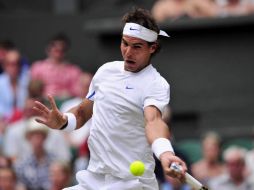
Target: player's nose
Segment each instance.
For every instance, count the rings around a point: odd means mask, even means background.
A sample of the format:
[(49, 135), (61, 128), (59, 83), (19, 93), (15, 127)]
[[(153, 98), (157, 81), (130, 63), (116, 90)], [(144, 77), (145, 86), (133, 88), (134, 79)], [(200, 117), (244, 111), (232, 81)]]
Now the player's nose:
[(126, 49), (125, 54), (126, 58), (131, 57), (133, 53), (132, 49), (129, 45), (129, 47), (126, 47)]

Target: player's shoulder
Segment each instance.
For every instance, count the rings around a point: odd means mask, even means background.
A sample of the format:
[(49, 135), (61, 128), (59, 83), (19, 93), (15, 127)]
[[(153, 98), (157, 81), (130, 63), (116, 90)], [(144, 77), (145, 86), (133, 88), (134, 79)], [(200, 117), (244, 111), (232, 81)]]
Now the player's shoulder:
[(97, 73), (101, 74), (104, 73), (108, 73), (120, 71), (123, 66), (123, 61), (114, 61), (110, 62), (104, 63), (102, 66), (101, 65), (97, 71)]
[(168, 88), (169, 87), (169, 83), (167, 81), (157, 70), (157, 69), (152, 66), (151, 65), (150, 74), (149, 72), (150, 84), (153, 85), (160, 86), (166, 88)]
[(110, 61), (112, 62), (107, 62), (102, 65), (99, 69), (110, 70), (118, 69), (122, 67), (123, 65), (123, 61)]

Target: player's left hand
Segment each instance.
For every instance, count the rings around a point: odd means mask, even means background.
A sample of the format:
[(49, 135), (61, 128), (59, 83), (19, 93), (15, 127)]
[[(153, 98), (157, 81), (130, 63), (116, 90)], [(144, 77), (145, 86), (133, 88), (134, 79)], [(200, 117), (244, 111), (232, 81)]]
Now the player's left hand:
[[(183, 161), (178, 157), (173, 154), (175, 153), (169, 152), (164, 152), (164, 153), (160, 155), (160, 158), (161, 164), (165, 174), (178, 179), (182, 182), (186, 181), (185, 180), (185, 172), (187, 171), (187, 167), (184, 161)], [(170, 169), (170, 165), (173, 163), (175, 163), (181, 166), (182, 169), (181, 172), (178, 172), (171, 168)]]

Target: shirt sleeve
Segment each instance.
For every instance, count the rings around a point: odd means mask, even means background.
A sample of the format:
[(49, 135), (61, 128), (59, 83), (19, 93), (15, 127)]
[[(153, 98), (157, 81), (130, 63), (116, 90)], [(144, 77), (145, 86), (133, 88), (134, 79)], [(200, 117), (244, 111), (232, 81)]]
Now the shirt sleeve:
[(86, 96), (86, 98), (92, 101), (94, 101), (95, 91), (94, 82), (95, 84), (95, 78), (93, 78), (90, 84), (88, 92)]
[(165, 79), (163, 78), (159, 78), (151, 83), (145, 91), (144, 100), (144, 108), (148, 106), (154, 106), (158, 108), (161, 112), (162, 113), (165, 107), (168, 105), (170, 97), (170, 89), (169, 85)]
[(107, 67), (107, 65), (105, 64), (101, 66), (97, 71), (93, 77), (93, 78), (90, 84), (88, 92), (86, 96), (86, 98), (92, 101), (96, 100), (95, 99), (96, 93), (96, 86), (100, 84), (103, 79), (104, 74), (105, 76), (104, 72)]

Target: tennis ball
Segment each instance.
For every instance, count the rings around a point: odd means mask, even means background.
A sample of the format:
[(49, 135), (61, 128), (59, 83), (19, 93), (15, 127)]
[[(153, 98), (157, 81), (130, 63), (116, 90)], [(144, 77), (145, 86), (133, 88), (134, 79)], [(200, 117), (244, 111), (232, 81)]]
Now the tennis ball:
[(145, 166), (143, 162), (141, 161), (135, 161), (131, 163), (130, 168), (130, 172), (135, 176), (139, 176), (143, 175), (143, 174), (145, 170)]

